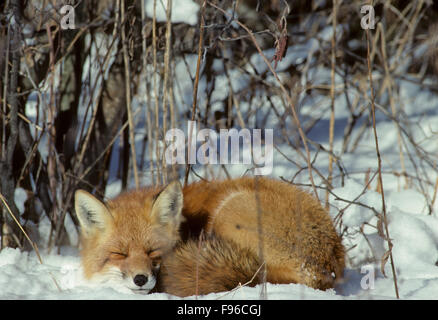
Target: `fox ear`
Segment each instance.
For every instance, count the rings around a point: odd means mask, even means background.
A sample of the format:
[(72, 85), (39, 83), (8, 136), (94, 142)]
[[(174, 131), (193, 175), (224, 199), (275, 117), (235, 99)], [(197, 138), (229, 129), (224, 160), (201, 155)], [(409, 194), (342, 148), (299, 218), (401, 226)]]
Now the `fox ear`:
[(167, 186), (160, 192), (153, 205), (152, 210), (152, 218), (157, 219), (160, 224), (172, 226), (178, 228), (180, 224), (184, 219), (182, 215), (183, 201), (183, 196), (182, 187), (179, 181), (174, 181)]
[(90, 233), (97, 228), (98, 229), (103, 229), (111, 216), (111, 214), (107, 208), (104, 204), (89, 193), (83, 190), (77, 190), (75, 194), (75, 210), (81, 226), (82, 230), (86, 233)]

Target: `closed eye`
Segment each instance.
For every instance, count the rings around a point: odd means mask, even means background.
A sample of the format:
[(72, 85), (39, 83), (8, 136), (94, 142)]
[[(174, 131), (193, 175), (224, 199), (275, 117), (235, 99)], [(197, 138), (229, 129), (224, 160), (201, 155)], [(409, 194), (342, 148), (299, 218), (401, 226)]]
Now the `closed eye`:
[(118, 252), (110, 252), (110, 259), (117, 260), (119, 260), (127, 258), (128, 255), (124, 253)]
[(154, 258), (158, 257), (162, 254), (161, 253), (159, 248), (155, 249), (152, 249), (147, 251), (146, 253), (149, 257), (153, 259)]
[(151, 250), (150, 250), (146, 252), (149, 257), (152, 261), (152, 267), (156, 269), (159, 268), (159, 267), (161, 263), (161, 252), (159, 248)]

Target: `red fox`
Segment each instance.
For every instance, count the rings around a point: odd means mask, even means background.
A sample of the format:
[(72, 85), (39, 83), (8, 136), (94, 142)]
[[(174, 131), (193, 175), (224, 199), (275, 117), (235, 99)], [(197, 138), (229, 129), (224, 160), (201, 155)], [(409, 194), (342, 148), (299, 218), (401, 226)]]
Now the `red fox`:
[(148, 188), (124, 193), (105, 205), (87, 192), (80, 190), (75, 194), (75, 208), (81, 227), (82, 263), (86, 277), (113, 281), (137, 292), (147, 293), (152, 290), (182, 296), (227, 291), (252, 280), (251, 285), (255, 285), (265, 280), (272, 283), (299, 283), (323, 290), (330, 288), (342, 277), (344, 266), (344, 248), (329, 216), (318, 201), (308, 193), (285, 182), (266, 178), (252, 178), (246, 177), (232, 180), (194, 183), (183, 188), (179, 182), (174, 182), (163, 188)]

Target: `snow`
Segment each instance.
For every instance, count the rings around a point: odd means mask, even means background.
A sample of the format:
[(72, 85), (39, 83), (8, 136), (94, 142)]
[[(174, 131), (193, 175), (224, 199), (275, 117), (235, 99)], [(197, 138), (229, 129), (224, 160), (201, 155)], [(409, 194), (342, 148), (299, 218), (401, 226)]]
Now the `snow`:
[(381, 195), (376, 192), (368, 190), (362, 185), (357, 182), (353, 179), (351, 179), (346, 182), (344, 187), (335, 189), (332, 192), (337, 195), (337, 199), (332, 199), (332, 203), (335, 205), (344, 204), (343, 223), (348, 227), (360, 226), (364, 223), (369, 221), (374, 216), (374, 212), (368, 208), (356, 205), (350, 205), (345, 202), (348, 201), (358, 201), (367, 205), (368, 206), (380, 211), (382, 207)]
[[(198, 17), (199, 5), (192, 0), (172, 0), (171, 23), (185, 23), (191, 25), (196, 25), (198, 22)], [(166, 16), (167, 0), (156, 0), (156, 18), (158, 22), (163, 22), (167, 21)], [(154, 0), (146, 0), (145, 6), (146, 14), (148, 17), (152, 18), (154, 14)]]
[(390, 212), (388, 216), (389, 220), (389, 230), (390, 236), (394, 241), (393, 255), (397, 263), (398, 270), (401, 275), (406, 275), (409, 277), (416, 277), (420, 276), (426, 278), (431, 276), (438, 277), (438, 269), (435, 264), (438, 260), (438, 237), (437, 218), (426, 216), (422, 219), (414, 214), (406, 213), (399, 209)]
[[(88, 282), (84, 279), (77, 252), (62, 253), (62, 255), (48, 254), (42, 254), (43, 265), (39, 263), (34, 252), (22, 252), (17, 249), (6, 248), (0, 252), (0, 299), (113, 299), (146, 300), (180, 299), (163, 293), (157, 293), (145, 295), (135, 294), (119, 288), (107, 287)], [(394, 299), (393, 279), (385, 277), (377, 271), (374, 289), (365, 290), (361, 288), (360, 283), (365, 274), (347, 268), (345, 276), (345, 282), (332, 289), (325, 291), (315, 290), (303, 285), (293, 284), (266, 284), (267, 298), (275, 300), (288, 299), (305, 299), (330, 300), (353, 299)], [(438, 289), (438, 276), (437, 271), (433, 272), (431, 264), (423, 263), (415, 263), (411, 269), (411, 273), (401, 274), (398, 279), (401, 297), (407, 299), (430, 299), (435, 297)], [(260, 299), (261, 285), (254, 287), (240, 287), (230, 292), (214, 293), (198, 297), (198, 299), (253, 300)], [(429, 267), (430, 271), (425, 273), (426, 267)], [(189, 297), (186, 299), (193, 299), (196, 297)]]
[(14, 192), (14, 201), (17, 207), (17, 208), (21, 214), (24, 212), (25, 207), (25, 203), (27, 199), (27, 195), (26, 191), (22, 188), (16, 188)]
[[(380, 263), (369, 262), (374, 259), (380, 260), (388, 248), (387, 244), (378, 233), (378, 219), (373, 211), (359, 205), (347, 203), (353, 201), (365, 204), (379, 212), (381, 207), (381, 198), (379, 193), (374, 190), (375, 186), (367, 188), (356, 179), (351, 178), (346, 181), (344, 187), (335, 188), (336, 199), (332, 199), (332, 216), (344, 208), (343, 223), (351, 230), (364, 230), (346, 238), (344, 244), (350, 246), (353, 242), (355, 246), (348, 254), (351, 258), (345, 271), (345, 279), (333, 289), (325, 291), (315, 290), (299, 284), (266, 284), (267, 299), (307, 299), (326, 300), (359, 299), (395, 299), (395, 294), (390, 261), (384, 267), (384, 274), (380, 271)], [(0, 299), (124, 299), (147, 300), (180, 299), (163, 293), (157, 293), (145, 295), (134, 294), (122, 288), (108, 287), (84, 280), (77, 247), (60, 247), (60, 253), (47, 253), (47, 249), (42, 245), (40, 251), (43, 264), (40, 263), (34, 251), (21, 251), (17, 249), (6, 248), (0, 252)], [(385, 179), (387, 183), (386, 193), (387, 201), (389, 232), (394, 246), (392, 251), (396, 269), (400, 297), (404, 299), (437, 299), (438, 286), (438, 218), (427, 213), (424, 197), (418, 191), (411, 189), (398, 190), (397, 184)], [(240, 287), (230, 292), (214, 293), (199, 297), (197, 299), (255, 300), (260, 298), (262, 285), (254, 287)], [(42, 239), (50, 229), (49, 221), (41, 221), (36, 231)], [(107, 196), (117, 195), (120, 187), (119, 182), (109, 186)], [(73, 223), (67, 219), (66, 226), (72, 234)], [(371, 271), (374, 275), (371, 286), (367, 278)], [(21, 191), (17, 191), (18, 199), (26, 199)], [(72, 238), (72, 243), (77, 243), (77, 235)], [(275, 167), (277, 175), (282, 171)]]

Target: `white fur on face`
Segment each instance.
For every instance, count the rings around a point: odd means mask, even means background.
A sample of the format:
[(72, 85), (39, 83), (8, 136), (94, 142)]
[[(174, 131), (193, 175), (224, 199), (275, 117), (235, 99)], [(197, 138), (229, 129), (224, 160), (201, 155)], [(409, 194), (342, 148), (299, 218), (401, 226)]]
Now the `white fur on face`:
[(156, 281), (156, 277), (153, 275), (147, 275), (148, 280), (143, 286), (139, 286), (134, 283), (134, 276), (127, 275), (121, 272), (119, 268), (115, 267), (110, 267), (97, 274), (92, 277), (91, 281), (97, 284), (108, 286), (117, 290), (127, 292), (131, 292), (143, 294), (146, 294), (155, 287)]

